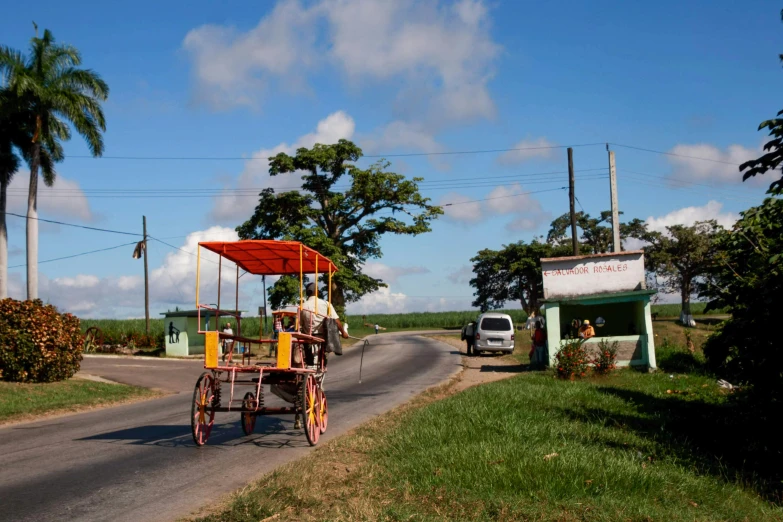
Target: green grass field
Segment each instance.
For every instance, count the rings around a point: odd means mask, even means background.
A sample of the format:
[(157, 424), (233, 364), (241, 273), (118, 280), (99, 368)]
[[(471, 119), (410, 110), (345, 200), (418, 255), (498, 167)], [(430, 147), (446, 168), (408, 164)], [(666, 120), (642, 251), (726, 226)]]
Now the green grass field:
[(783, 455), (771, 414), (746, 403), (742, 395), (722, 390), (702, 366), (701, 343), (716, 326), (706, 321), (689, 330), (697, 348), (695, 355), (686, 350), (684, 328), (669, 320), (654, 322), (659, 364), (665, 371), (649, 374), (628, 369), (573, 382), (554, 379), (550, 372), (528, 373), (454, 394), (447, 387), (426, 392), (411, 403), (321, 447), (307, 457), (282, 468), (244, 490), (203, 521), (297, 520), (388, 521), (476, 520), (481, 521), (531, 520), (542, 521), (783, 521)]
[(97, 406), (155, 396), (157, 393), (143, 388), (125, 385), (96, 382), (74, 378), (60, 382), (40, 384), (31, 384), (0, 382), (0, 423), (47, 413), (59, 413)]
[[(362, 336), (375, 332), (370, 328), (363, 327), (363, 323), (378, 324), (390, 331), (414, 329), (458, 329), (471, 320), (475, 320), (479, 313), (478, 311), (457, 311), (455, 312), (423, 312), (396, 314), (348, 315), (347, 320), (351, 335)], [(144, 332), (145, 324), (144, 319), (128, 319), (124, 320), (106, 319), (83, 319), (81, 322), (83, 331), (92, 326), (97, 326), (105, 333), (117, 337), (123, 334)], [(259, 317), (247, 317), (242, 320), (242, 335), (253, 337), (259, 335), (261, 324)], [(653, 305), (652, 311), (662, 317), (678, 317), (681, 309), (680, 304)], [(163, 319), (150, 319), (150, 331), (152, 335), (162, 335), (164, 330)], [(504, 313), (509, 313), (516, 324), (526, 321), (526, 314), (521, 310), (505, 310)], [(697, 315), (702, 314), (706, 303), (692, 303), (692, 313)], [(267, 320), (267, 331), (271, 330), (271, 320)], [(230, 320), (226, 318), (221, 323)]]

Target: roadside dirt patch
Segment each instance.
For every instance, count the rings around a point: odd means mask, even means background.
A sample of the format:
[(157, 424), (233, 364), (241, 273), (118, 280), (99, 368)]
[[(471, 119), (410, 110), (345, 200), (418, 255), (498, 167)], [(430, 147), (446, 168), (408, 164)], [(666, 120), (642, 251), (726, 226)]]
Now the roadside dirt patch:
[[(460, 375), (458, 381), (454, 383), (454, 394), (470, 387), (512, 377), (526, 370), (526, 365), (520, 364), (514, 357), (490, 355), (474, 356), (463, 355), (462, 359), (463, 365), (463, 371)], [(463, 354), (466, 350), (466, 345), (464, 341), (460, 341), (458, 337), (445, 335), (431, 335), (427, 337), (446, 343), (459, 349)]]

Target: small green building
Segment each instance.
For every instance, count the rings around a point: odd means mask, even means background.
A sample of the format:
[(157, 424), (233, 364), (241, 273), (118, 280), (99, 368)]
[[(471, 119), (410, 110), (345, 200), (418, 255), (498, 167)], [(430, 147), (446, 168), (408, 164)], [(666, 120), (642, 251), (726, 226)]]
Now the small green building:
[[(199, 330), (206, 331), (214, 331), (218, 327), (214, 312), (201, 310), (201, 324), (199, 329), (197, 310), (185, 310), (181, 311), (169, 311), (161, 314), (164, 318), (164, 328), (166, 356), (185, 356), (205, 353), (205, 340), (203, 334), (198, 334)], [(232, 310), (221, 310), (221, 316), (224, 311), (231, 314), (237, 314)], [(232, 320), (232, 328), (236, 333), (236, 326)], [(221, 321), (225, 322), (231, 318), (223, 317)]]
[(581, 325), (587, 319), (595, 330), (595, 336), (586, 342), (589, 349), (595, 347), (604, 340), (610, 343), (618, 342), (617, 366), (645, 366), (655, 369), (656, 363), (650, 299), (657, 291), (646, 289), (645, 281), (643, 251), (625, 252), (556, 258), (541, 259), (544, 288), (544, 306), (550, 366), (555, 363), (555, 356), (567, 339), (576, 337), (575, 320)]

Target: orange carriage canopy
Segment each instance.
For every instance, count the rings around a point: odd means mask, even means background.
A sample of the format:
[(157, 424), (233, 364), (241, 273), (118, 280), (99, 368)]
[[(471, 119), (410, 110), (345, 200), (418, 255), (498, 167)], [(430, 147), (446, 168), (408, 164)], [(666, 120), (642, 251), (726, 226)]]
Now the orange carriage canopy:
[(316, 258), (317, 260), (317, 272), (322, 273), (335, 273), (337, 269), (333, 262), (316, 251), (296, 241), (260, 240), (244, 240), (231, 242), (200, 242), (199, 246), (216, 253), (228, 260), (235, 262), (238, 266), (252, 274), (259, 275), (298, 275), (303, 272), (308, 273), (316, 273)]

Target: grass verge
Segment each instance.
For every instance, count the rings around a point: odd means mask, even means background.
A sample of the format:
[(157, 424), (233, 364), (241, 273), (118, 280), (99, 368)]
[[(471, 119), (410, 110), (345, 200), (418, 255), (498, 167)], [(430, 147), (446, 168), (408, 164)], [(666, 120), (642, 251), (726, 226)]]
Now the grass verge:
[(41, 384), (31, 384), (0, 382), (0, 424), (29, 419), (48, 414), (69, 412), (155, 397), (161, 394), (155, 391), (129, 385), (97, 382), (76, 378), (65, 381)]
[(406, 405), (320, 447), (306, 457), (285, 466), (243, 490), (201, 521), (378, 520), (471, 520), (606, 521), (783, 520), (780, 504), (782, 455), (773, 433), (738, 398), (719, 388), (711, 377), (693, 374), (645, 374), (623, 369), (607, 377), (570, 382), (555, 380), (550, 373), (530, 373), (453, 394), (456, 383), (428, 391)]

